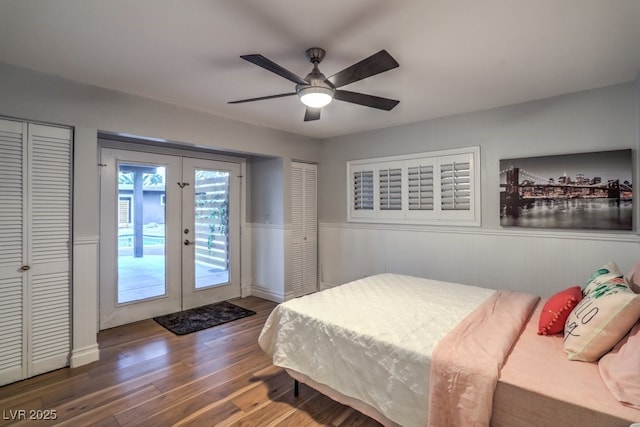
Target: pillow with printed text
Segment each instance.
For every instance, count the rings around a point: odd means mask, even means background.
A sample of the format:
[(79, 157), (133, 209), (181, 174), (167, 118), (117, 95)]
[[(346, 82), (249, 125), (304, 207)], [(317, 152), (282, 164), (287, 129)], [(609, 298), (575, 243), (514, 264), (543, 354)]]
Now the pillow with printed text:
[(634, 293), (629, 287), (623, 277), (614, 277), (591, 288), (569, 315), (565, 323), (564, 332), (564, 349), (570, 360), (595, 361), (614, 347), (629, 331), (640, 318), (640, 295)]

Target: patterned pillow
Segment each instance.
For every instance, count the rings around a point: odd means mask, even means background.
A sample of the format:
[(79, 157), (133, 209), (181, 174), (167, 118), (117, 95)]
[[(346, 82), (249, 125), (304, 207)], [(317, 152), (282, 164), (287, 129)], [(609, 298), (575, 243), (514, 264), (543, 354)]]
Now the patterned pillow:
[(615, 262), (609, 262), (594, 272), (584, 285), (583, 290), (583, 295), (587, 296), (590, 292), (601, 284), (609, 281), (614, 278), (623, 276)]
[(623, 277), (616, 277), (593, 288), (572, 311), (566, 321), (564, 331), (564, 349), (570, 360), (595, 361), (610, 350), (632, 327), (640, 317), (640, 296), (632, 292), (627, 285)]
[(562, 333), (566, 320), (573, 309), (583, 298), (582, 291), (580, 286), (574, 286), (557, 293), (547, 300), (543, 307), (539, 320), (539, 324), (538, 335), (548, 335)]

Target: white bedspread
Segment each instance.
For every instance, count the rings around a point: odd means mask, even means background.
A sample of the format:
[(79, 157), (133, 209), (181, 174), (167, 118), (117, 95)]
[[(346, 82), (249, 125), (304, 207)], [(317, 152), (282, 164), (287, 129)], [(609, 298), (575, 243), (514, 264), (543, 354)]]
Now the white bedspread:
[(286, 302), (276, 307), (266, 322), (259, 339), (260, 347), (272, 357), (275, 365), (303, 373), (318, 383), (324, 384), (343, 394), (360, 400), (376, 408), (389, 419), (403, 426), (423, 426), (427, 424), (430, 362), (432, 352), (437, 343), (458, 323), (493, 294), (494, 290), (395, 274), (380, 274)]

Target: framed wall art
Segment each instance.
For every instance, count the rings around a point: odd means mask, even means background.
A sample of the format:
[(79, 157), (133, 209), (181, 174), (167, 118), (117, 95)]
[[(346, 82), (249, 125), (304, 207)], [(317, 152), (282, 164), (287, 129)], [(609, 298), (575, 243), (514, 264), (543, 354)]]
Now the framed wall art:
[(633, 230), (633, 216), (632, 149), (523, 158), (500, 160), (500, 224), (504, 226), (544, 228), (610, 230)]

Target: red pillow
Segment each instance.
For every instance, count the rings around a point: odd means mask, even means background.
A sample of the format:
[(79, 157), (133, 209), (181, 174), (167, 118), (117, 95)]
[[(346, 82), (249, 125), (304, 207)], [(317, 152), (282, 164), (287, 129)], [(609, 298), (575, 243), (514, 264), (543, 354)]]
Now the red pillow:
[(582, 291), (580, 286), (574, 286), (557, 293), (547, 300), (543, 307), (542, 311), (540, 315), (538, 335), (549, 335), (563, 332), (566, 320), (573, 309), (583, 298)]

